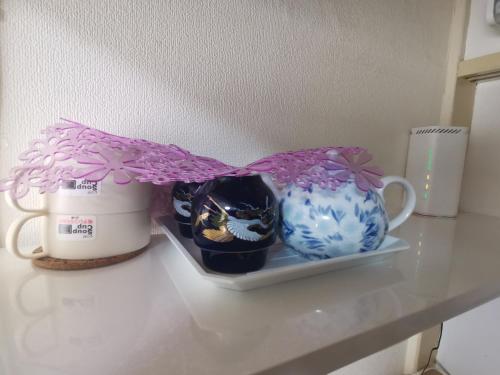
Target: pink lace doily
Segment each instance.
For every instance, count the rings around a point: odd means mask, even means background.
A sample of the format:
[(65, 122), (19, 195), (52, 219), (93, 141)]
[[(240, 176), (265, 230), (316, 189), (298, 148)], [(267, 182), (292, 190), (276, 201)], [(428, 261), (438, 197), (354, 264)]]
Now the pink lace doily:
[(75, 178), (85, 178), (92, 181), (99, 181), (110, 175), (116, 184), (127, 184), (133, 180), (152, 183), (156, 185), (167, 185), (175, 181), (192, 182), (202, 182), (223, 176), (242, 176), (257, 173), (266, 173), (271, 175), (278, 184), (296, 183), (305, 189), (316, 183), (321, 187), (334, 190), (342, 183), (350, 179), (354, 180), (359, 189), (366, 191), (371, 187), (381, 187), (382, 170), (376, 167), (365, 165), (372, 159), (366, 150), (358, 147), (329, 147), (280, 153), (256, 161), (244, 167), (231, 166), (212, 158), (195, 155), (173, 144), (165, 145), (143, 140), (116, 136), (69, 120), (64, 121), (44, 129), (41, 138), (33, 141), (28, 150), (19, 155), (22, 165), (14, 167), (7, 178), (0, 180), (0, 191), (8, 191), (13, 198), (20, 198), (26, 195), (32, 187), (38, 187), (40, 193), (55, 192), (59, 187), (62, 181)]

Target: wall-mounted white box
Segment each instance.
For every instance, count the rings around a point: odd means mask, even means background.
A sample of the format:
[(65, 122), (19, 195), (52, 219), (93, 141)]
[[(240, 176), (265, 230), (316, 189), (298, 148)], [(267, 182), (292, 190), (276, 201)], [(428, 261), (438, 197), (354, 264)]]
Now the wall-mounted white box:
[(458, 209), (464, 164), (468, 139), (469, 129), (464, 127), (448, 127), (431, 126), (410, 129), (410, 140), (406, 170), (406, 178), (411, 182), (415, 189), (417, 197), (415, 212), (425, 215), (453, 217), (457, 215)]

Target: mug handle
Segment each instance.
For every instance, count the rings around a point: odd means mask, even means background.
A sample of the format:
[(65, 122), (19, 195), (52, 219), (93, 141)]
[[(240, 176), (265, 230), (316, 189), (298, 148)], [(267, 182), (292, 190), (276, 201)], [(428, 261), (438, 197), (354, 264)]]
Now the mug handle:
[(415, 208), (416, 202), (416, 194), (414, 189), (410, 182), (404, 178), (397, 176), (386, 176), (380, 180), (384, 183), (383, 187), (377, 190), (379, 195), (383, 197), (383, 193), (386, 187), (391, 184), (396, 183), (402, 185), (405, 191), (405, 204), (400, 213), (395, 217), (389, 221), (388, 228), (388, 232), (389, 232), (401, 225), (405, 221), (409, 218)]
[(48, 255), (48, 253), (42, 246), (38, 246), (30, 252), (25, 254), (20, 251), (18, 245), (19, 234), (20, 234), (22, 227), (26, 222), (37, 217), (44, 216), (48, 213), (43, 209), (27, 209), (20, 206), (18, 200), (14, 198), (8, 193), (5, 194), (7, 204), (11, 207), (27, 214), (14, 221), (9, 227), (6, 234), (6, 247), (8, 251), (22, 259), (33, 259), (43, 257)]
[(51, 311), (51, 307), (47, 307), (37, 310), (31, 310), (25, 307), (23, 296), (25, 288), (31, 283), (39, 277), (43, 275), (42, 273), (38, 272), (33, 272), (24, 276), (21, 280), (19, 285), (16, 289), (15, 296), (16, 303), (18, 308), (22, 313), (23, 315), (27, 316), (38, 317), (47, 315)]

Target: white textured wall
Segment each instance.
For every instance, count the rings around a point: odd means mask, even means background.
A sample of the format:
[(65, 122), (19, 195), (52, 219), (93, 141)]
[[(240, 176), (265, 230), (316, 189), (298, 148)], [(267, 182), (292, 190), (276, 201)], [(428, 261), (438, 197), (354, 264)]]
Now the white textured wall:
[[(367, 8), (367, 0), (316, 1), (146, 1), (130, 0), (50, 1), (4, 0), (1, 4), (0, 36), (1, 50), (0, 131), (1, 175), (15, 163), (15, 157), (40, 130), (61, 116), (74, 119), (117, 134), (175, 143), (198, 153), (214, 156), (230, 163), (242, 164), (276, 151), (327, 145), (359, 145), (368, 147), (388, 174), (403, 174), (409, 127), (435, 124), (439, 118), (452, 0), (371, 0)], [(8, 221), (4, 210), (0, 226), (4, 231)]]

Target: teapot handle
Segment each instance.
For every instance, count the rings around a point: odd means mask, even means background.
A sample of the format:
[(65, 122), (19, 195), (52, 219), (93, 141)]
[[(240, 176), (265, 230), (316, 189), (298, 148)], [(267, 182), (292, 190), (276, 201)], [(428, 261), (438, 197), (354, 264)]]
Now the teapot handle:
[(386, 187), (391, 184), (396, 183), (402, 185), (405, 191), (405, 202), (404, 206), (399, 214), (391, 220), (389, 221), (388, 230), (389, 232), (401, 225), (412, 213), (415, 208), (416, 202), (416, 196), (415, 191), (409, 181), (404, 178), (397, 176), (386, 176), (381, 179), (383, 183), (383, 187), (377, 190), (379, 194), (383, 197), (383, 193)]

